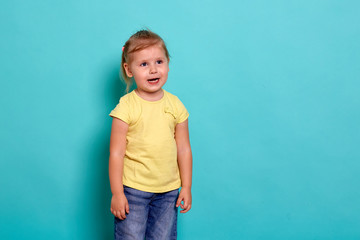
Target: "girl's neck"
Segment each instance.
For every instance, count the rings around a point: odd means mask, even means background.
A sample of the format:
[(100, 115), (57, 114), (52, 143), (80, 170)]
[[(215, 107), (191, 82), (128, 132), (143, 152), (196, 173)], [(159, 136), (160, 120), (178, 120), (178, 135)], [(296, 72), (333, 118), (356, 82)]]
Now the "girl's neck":
[(141, 91), (140, 91), (137, 89), (135, 89), (136, 94), (143, 99), (147, 101), (156, 101), (160, 100), (164, 96), (164, 92), (163, 89), (161, 89), (158, 91), (154, 93), (149, 93)]

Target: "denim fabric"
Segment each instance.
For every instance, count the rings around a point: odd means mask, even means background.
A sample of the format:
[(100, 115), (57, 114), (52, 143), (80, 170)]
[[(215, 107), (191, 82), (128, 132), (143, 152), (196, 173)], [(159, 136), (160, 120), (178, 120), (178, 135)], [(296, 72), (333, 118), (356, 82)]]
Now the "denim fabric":
[(121, 220), (115, 217), (114, 224), (114, 234), (115, 240), (144, 240), (144, 238), (147, 240), (177, 240), (177, 212), (176, 203), (179, 193), (179, 189), (163, 193), (153, 193), (145, 192), (124, 186), (124, 192), (129, 204), (129, 208), (130, 212), (127, 216), (125, 220)]

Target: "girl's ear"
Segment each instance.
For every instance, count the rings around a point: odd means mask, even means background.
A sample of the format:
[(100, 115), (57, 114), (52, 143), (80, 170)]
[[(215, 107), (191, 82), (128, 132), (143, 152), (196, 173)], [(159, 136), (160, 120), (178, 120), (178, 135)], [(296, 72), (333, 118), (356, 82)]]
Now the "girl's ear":
[(127, 75), (129, 78), (133, 77), (133, 75), (130, 69), (128, 64), (126, 63), (123, 64), (123, 65)]

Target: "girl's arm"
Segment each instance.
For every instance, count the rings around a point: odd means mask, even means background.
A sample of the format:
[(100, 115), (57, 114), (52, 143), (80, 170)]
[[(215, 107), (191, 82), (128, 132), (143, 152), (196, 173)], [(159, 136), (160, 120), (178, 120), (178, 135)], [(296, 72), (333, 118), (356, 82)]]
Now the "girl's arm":
[(112, 194), (113, 194), (111, 202), (111, 211), (114, 215), (122, 220), (126, 218), (126, 214), (124, 213), (129, 213), (129, 209), (128, 202), (125, 196), (123, 186), (123, 180), (122, 182), (123, 174), (124, 158), (126, 147), (126, 136), (128, 129), (128, 124), (117, 118), (113, 118), (111, 133), (110, 144), (109, 170), (109, 174), (111, 190)]
[(191, 209), (192, 199), (191, 193), (192, 179), (192, 156), (190, 143), (189, 139), (188, 120), (183, 122), (176, 125), (175, 132), (175, 138), (177, 146), (177, 156), (182, 186), (176, 205), (176, 207), (181, 206), (182, 210), (181, 213), (185, 213)]

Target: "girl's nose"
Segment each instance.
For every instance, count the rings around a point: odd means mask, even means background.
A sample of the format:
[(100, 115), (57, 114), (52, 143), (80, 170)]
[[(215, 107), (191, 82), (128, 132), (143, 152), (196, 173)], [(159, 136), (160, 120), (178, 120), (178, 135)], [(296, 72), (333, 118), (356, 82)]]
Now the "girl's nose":
[(150, 72), (151, 74), (156, 73), (157, 73), (157, 69), (155, 65), (152, 65), (150, 68)]

